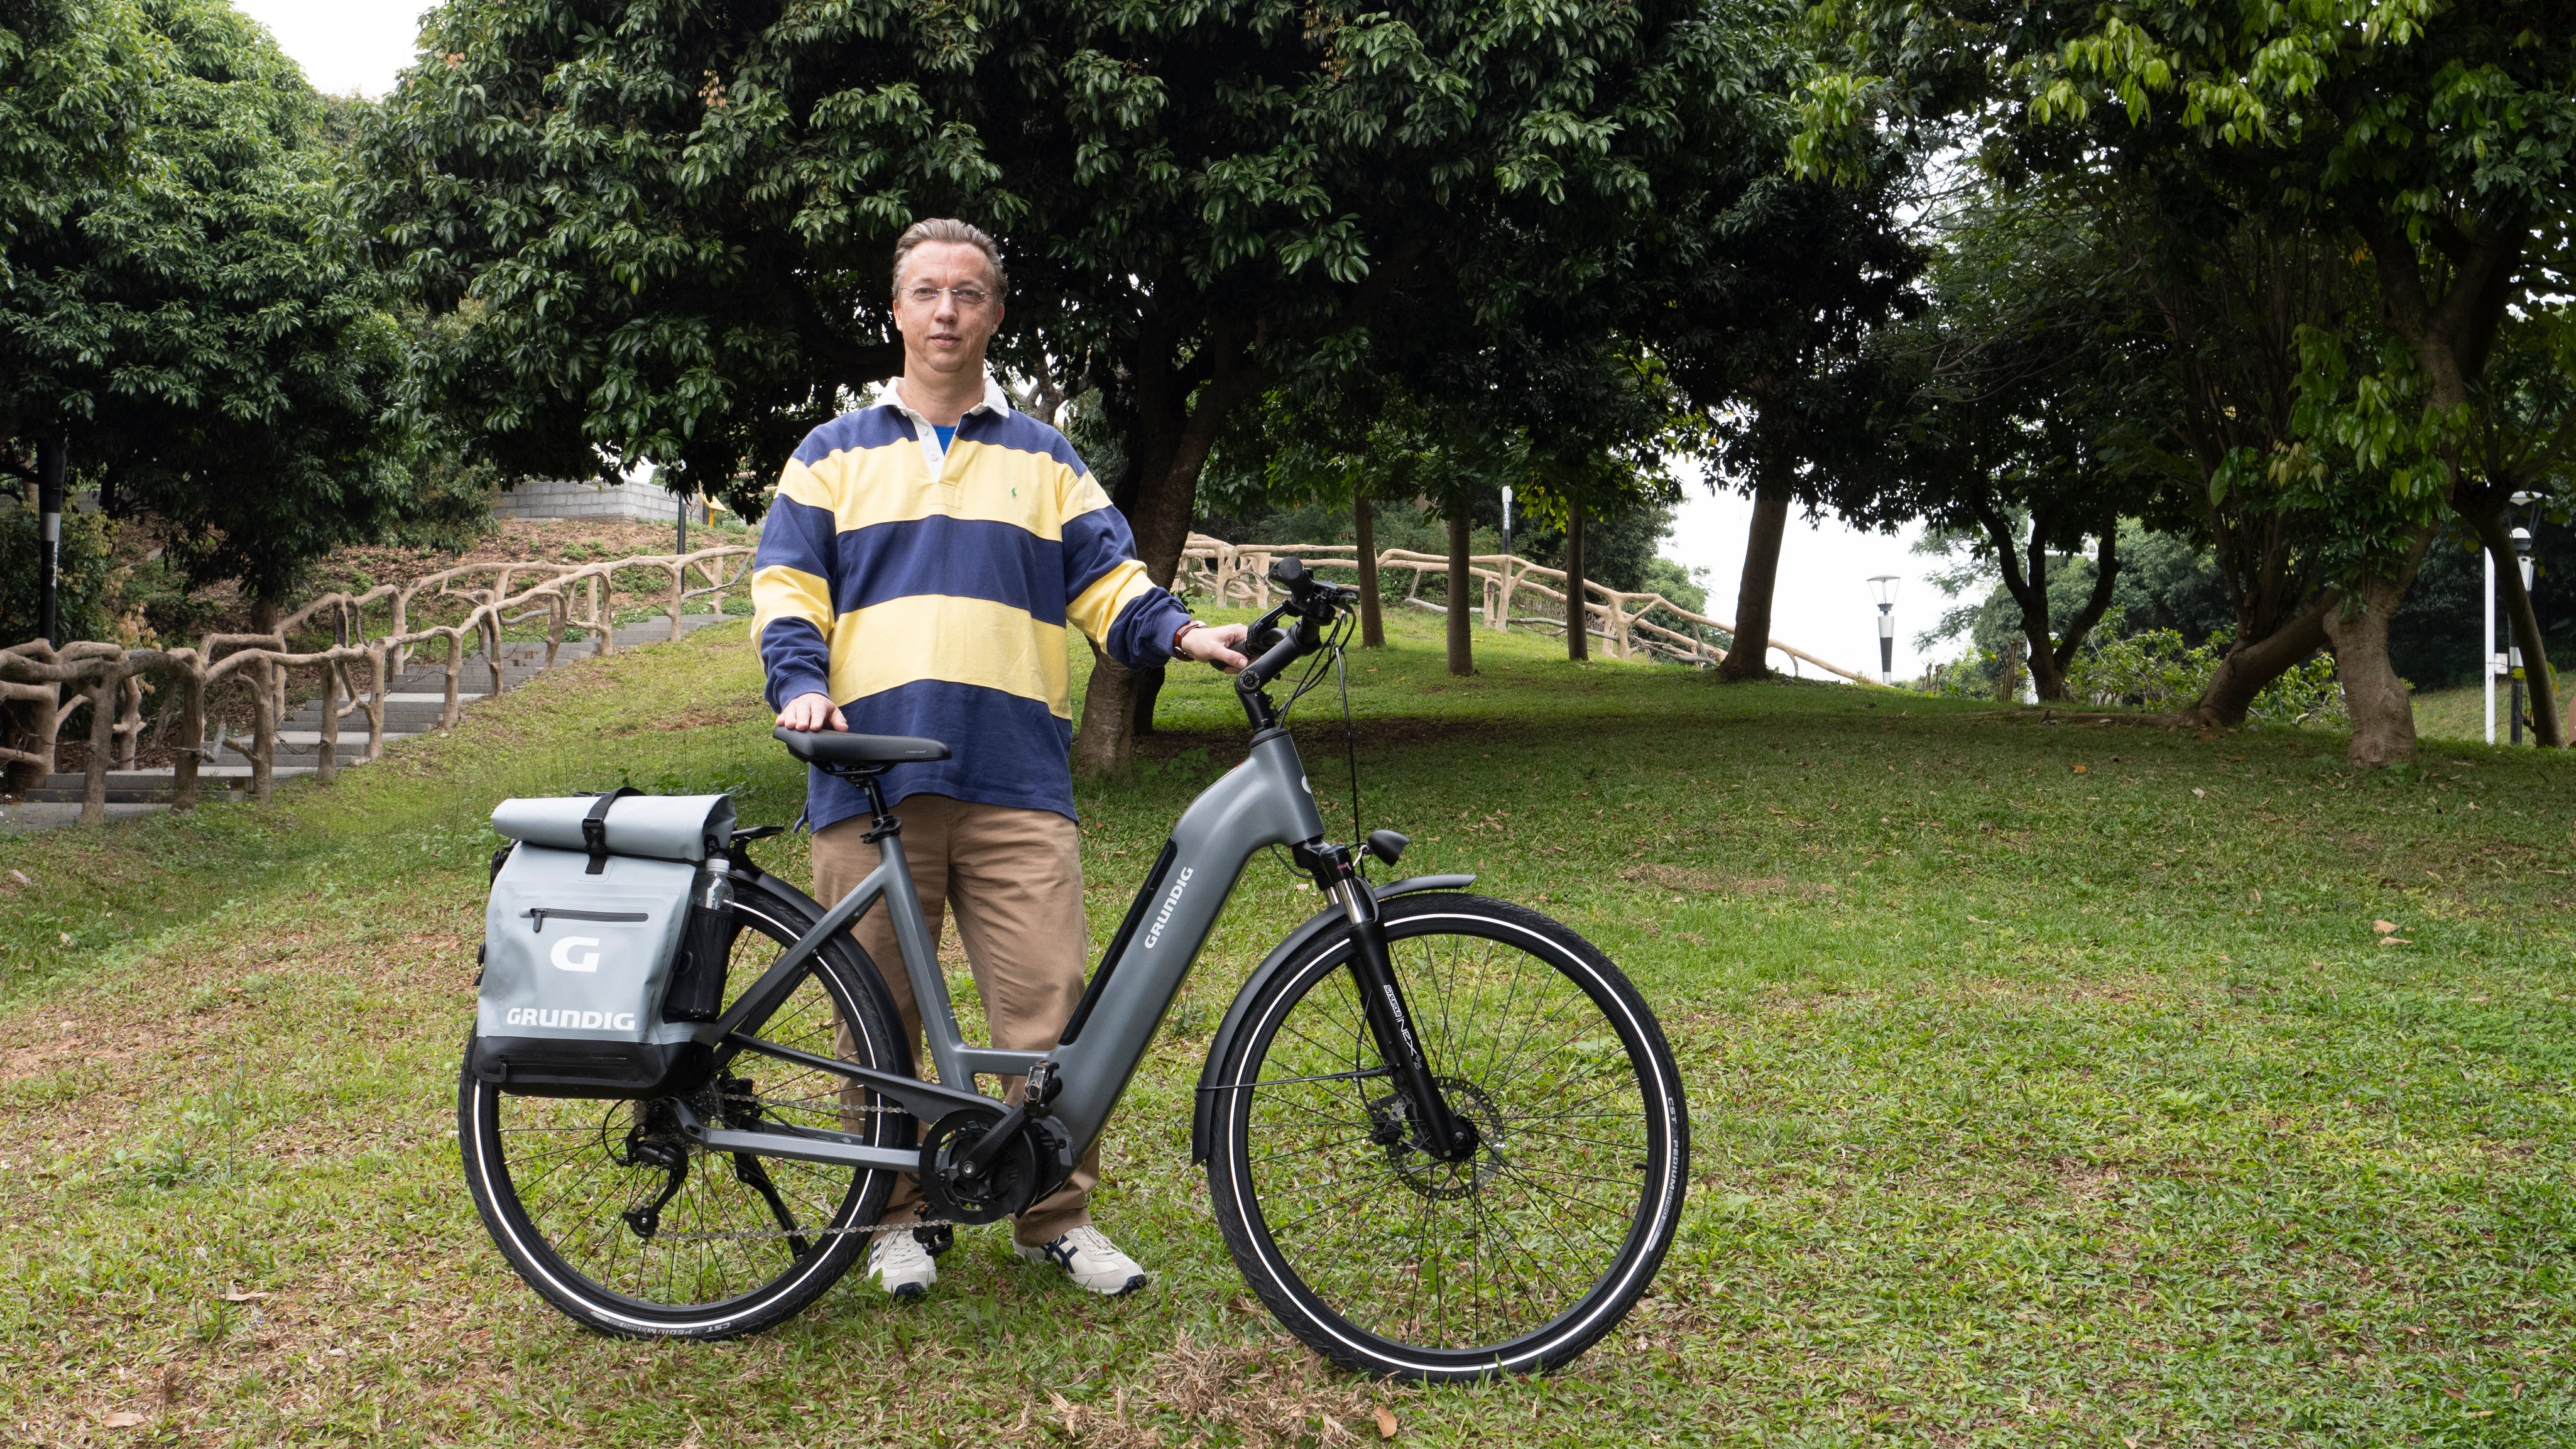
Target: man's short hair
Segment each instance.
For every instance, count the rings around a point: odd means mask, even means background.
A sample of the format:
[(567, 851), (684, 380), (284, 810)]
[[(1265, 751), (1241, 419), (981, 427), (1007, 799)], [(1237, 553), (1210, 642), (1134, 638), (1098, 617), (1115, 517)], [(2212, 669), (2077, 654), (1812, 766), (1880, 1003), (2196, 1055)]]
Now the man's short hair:
[(893, 287), (900, 289), (906, 263), (913, 250), (924, 243), (950, 243), (970, 245), (982, 252), (990, 266), (997, 291), (1005, 289), (1007, 278), (998, 244), (992, 236), (972, 224), (953, 218), (934, 218), (916, 222), (902, 233), (895, 244), (893, 259)]

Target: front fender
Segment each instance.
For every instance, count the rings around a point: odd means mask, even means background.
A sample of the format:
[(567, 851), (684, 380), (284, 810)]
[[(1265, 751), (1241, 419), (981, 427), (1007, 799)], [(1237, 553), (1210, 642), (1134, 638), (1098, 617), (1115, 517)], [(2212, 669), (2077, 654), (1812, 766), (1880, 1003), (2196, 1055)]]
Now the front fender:
[[(1253, 998), (1268, 981), (1294, 959), (1301, 958), (1308, 946), (1349, 923), (1340, 909), (1326, 909), (1307, 919), (1281, 941), (1247, 978), (1211, 1040), (1193, 1103), (1192, 1163), (1203, 1163), (1211, 1153), (1216, 1076)], [(1473, 883), (1475, 875), (1422, 875), (1371, 888), (1379, 900), (1426, 891), (1460, 890)]]

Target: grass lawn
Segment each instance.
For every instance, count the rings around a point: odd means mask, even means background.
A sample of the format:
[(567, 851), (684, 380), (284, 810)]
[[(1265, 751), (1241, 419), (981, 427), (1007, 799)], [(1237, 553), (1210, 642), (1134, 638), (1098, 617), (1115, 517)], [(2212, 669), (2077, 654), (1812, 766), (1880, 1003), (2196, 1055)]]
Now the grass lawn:
[[(2485, 737), (2485, 707), (2483, 690), (2473, 686), (2420, 693), (2413, 698), (2413, 717), (2420, 738), (2482, 743)], [(2499, 681), (2496, 703), (2496, 734), (2500, 745), (2510, 739), (2510, 693), (2506, 681)], [(2534, 738), (2528, 727), (2525, 734), (2526, 749)]]
[[(1618, 958), (1660, 1009), (1692, 1089), (1695, 1197), (1658, 1289), (1625, 1327), (1560, 1377), (1428, 1392), (1339, 1379), (1283, 1337), (1240, 1287), (1187, 1160), (1188, 1096), (1207, 1036), (1245, 972), (1315, 901), (1257, 860), (1108, 1137), (1100, 1219), (1159, 1276), (1138, 1298), (1098, 1302), (1011, 1260), (1002, 1228), (965, 1233), (930, 1301), (894, 1307), (853, 1278), (784, 1329), (735, 1345), (634, 1345), (580, 1333), (517, 1282), (485, 1238), (459, 1179), (452, 1115), (495, 800), (615, 785), (737, 791), (746, 821), (793, 819), (801, 778), (769, 740), (740, 628), (572, 666), (325, 788), (289, 786), (279, 801), (0, 841), (0, 1430), (9, 1442), (575, 1445), (1355, 1443), (1391, 1415), (1400, 1444), (2537, 1444), (2574, 1442), (2576, 981), (2569, 970), (2576, 762), (2436, 740), (2415, 769), (2351, 772), (2339, 737), (2287, 730), (2199, 737), (1812, 684), (1725, 686), (1683, 670), (1552, 658), (1544, 641), (1478, 634), (1481, 674), (1447, 677), (1430, 622), (1397, 616), (1390, 650), (1353, 656), (1367, 822), (1413, 833), (1408, 869), (1481, 871), (1480, 888), (1557, 913)], [(1205, 673), (1176, 680), (1137, 778), (1082, 790), (1094, 946), (1105, 941), (1180, 806), (1236, 757), (1243, 733), (1222, 683)], [(1308, 764), (1333, 822), (1347, 820), (1338, 725), (1322, 692), (1301, 711)], [(772, 868), (803, 877), (794, 837), (761, 846)]]

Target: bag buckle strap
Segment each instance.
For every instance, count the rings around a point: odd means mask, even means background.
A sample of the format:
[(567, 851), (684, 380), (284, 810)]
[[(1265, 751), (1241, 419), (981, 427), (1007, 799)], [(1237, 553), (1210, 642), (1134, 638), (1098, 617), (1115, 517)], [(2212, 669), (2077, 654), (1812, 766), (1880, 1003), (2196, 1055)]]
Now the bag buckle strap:
[(606, 833), (606, 817), (611, 806), (619, 799), (643, 795), (643, 791), (630, 786), (622, 786), (612, 791), (600, 793), (583, 819), (582, 834), (589, 861), (585, 874), (596, 875), (603, 873), (609, 854)]

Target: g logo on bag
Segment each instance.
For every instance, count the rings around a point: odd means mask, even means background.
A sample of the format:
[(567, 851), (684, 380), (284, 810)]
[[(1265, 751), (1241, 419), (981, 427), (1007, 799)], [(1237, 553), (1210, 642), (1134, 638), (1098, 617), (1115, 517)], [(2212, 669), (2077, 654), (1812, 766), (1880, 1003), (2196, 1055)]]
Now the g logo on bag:
[(571, 954), (576, 947), (596, 948), (601, 944), (598, 938), (574, 936), (559, 939), (550, 950), (550, 963), (561, 970), (589, 973), (597, 971), (601, 954), (595, 949), (582, 952), (577, 959)]

